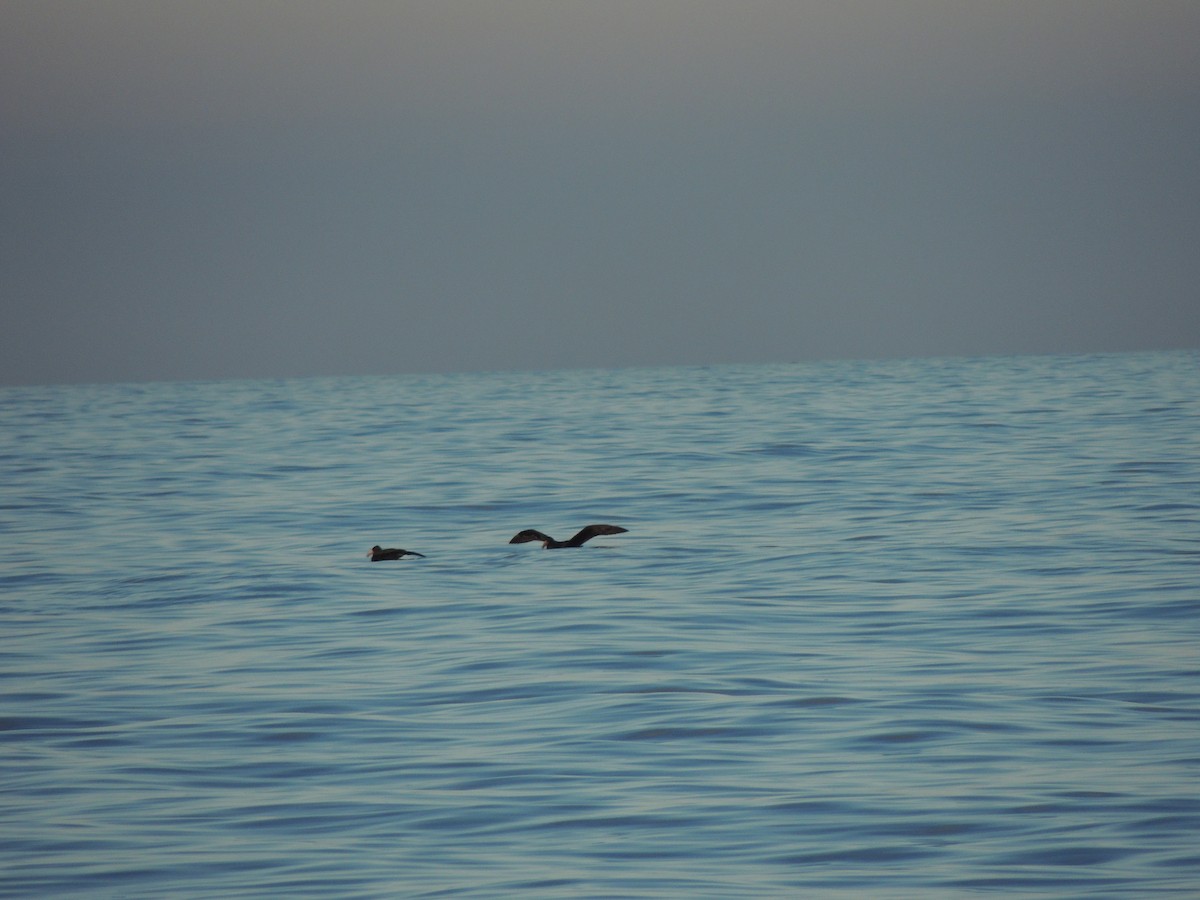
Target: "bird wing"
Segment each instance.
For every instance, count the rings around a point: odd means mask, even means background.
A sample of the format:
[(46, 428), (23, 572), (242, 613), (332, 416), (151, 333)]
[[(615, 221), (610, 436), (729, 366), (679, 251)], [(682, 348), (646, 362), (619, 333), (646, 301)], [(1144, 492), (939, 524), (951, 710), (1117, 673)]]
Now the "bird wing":
[(524, 529), (517, 534), (508, 542), (512, 544), (534, 541), (548, 541), (553, 540), (546, 535), (534, 529)]
[(592, 538), (601, 535), (607, 535), (625, 533), (628, 529), (618, 526), (607, 524), (591, 524), (583, 528), (571, 539), (570, 543), (577, 545), (581, 545)]

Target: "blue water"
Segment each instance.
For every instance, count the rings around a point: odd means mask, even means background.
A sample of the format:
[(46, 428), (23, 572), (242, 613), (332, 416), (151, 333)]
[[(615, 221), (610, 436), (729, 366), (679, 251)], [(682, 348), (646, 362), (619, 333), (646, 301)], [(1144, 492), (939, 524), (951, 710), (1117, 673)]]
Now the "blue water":
[[(28, 388), (0, 393), (0, 895), (106, 897), (725, 897), (1200, 896), (1200, 353), (1179, 353)], [(506, 543), (523, 527), (565, 537), (591, 521), (629, 528), (572, 551)], [(364, 554), (373, 543), (422, 551), (428, 558), (371, 564)]]

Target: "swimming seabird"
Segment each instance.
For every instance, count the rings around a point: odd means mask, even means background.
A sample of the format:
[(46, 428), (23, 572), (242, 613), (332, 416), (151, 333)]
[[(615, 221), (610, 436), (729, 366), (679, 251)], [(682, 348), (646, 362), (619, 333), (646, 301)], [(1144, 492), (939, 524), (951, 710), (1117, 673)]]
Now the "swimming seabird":
[(398, 560), (407, 555), (425, 558), (423, 554), (403, 549), (393, 548), (385, 549), (376, 544), (367, 554), (371, 561)]

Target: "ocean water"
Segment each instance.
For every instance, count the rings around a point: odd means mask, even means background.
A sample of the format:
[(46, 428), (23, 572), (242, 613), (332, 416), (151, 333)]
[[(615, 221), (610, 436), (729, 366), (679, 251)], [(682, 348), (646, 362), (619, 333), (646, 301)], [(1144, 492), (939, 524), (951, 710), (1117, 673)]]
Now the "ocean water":
[[(24, 388), (0, 391), (0, 895), (15, 897), (729, 897), (1200, 896), (1200, 352)], [(562, 538), (593, 521), (630, 529), (569, 551), (506, 543), (528, 526)], [(364, 554), (376, 542), (428, 556), (374, 564)]]

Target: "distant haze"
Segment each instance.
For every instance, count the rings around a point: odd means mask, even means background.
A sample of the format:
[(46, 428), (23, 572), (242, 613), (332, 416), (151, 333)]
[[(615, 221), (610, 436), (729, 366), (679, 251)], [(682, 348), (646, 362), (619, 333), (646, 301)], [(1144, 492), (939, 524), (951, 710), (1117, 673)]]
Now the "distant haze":
[(1109, 351), (1200, 346), (1200, 2), (1163, 0), (740, 2), (697, 0), (326, 2), (311, 0), (91, 0), (8, 0), (0, 8), (0, 300), (0, 384), (780, 361), (857, 357)]

